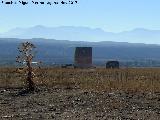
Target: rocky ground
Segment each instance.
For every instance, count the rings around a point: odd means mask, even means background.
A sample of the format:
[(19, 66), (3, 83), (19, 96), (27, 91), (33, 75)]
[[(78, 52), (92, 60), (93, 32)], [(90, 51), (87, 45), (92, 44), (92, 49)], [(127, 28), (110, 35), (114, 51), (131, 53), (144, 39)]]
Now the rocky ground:
[(11, 120), (28, 119), (38, 120), (42, 119), (43, 120), (47, 119), (60, 120), (160, 120), (160, 92), (152, 94), (153, 93), (127, 92), (120, 91), (110, 92), (96, 92), (84, 90), (77, 88), (54, 87), (50, 88), (43, 87), (39, 87), (39, 90), (33, 93), (26, 94), (22, 95), (16, 95), (20, 89), (8, 89), (0, 88), (0, 119), (7, 119)]

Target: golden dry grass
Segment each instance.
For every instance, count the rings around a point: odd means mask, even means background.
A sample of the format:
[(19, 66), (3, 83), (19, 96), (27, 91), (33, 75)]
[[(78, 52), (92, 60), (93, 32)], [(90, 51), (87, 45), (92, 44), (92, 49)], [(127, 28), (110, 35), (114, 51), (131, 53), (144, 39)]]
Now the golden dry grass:
[[(35, 69), (35, 74), (36, 72), (37, 76), (35, 79), (34, 77), (34, 82), (38, 85), (45, 85), (49, 87), (55, 86), (57, 85), (69, 88), (75, 87), (79, 87), (83, 89), (101, 91), (113, 91), (117, 90), (139, 92), (159, 92), (160, 90), (160, 68), (138, 68), (126, 69), (128, 68), (122, 69), (105, 69), (101, 68), (97, 69), (70, 69), (50, 68), (44, 68), (40, 69)], [(24, 74), (22, 74), (16, 73), (16, 68), (0, 68), (0, 87), (23, 87), (25, 84), (25, 78)]]

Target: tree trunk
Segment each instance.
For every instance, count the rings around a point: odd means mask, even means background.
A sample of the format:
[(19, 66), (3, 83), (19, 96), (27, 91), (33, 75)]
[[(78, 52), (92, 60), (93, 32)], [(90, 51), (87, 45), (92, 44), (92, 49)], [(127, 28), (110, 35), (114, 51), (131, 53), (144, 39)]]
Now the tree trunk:
[(28, 72), (27, 78), (28, 86), (29, 91), (34, 91), (35, 87), (35, 85), (33, 81), (32, 70), (31, 63), (32, 62), (28, 61), (27, 60)]

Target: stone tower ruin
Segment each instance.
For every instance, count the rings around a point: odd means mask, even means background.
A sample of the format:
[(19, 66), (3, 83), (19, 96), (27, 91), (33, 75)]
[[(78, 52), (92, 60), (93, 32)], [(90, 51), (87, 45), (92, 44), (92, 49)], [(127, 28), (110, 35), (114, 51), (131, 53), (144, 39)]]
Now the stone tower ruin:
[(76, 47), (75, 51), (74, 62), (75, 67), (82, 68), (88, 68), (92, 66), (92, 47)]

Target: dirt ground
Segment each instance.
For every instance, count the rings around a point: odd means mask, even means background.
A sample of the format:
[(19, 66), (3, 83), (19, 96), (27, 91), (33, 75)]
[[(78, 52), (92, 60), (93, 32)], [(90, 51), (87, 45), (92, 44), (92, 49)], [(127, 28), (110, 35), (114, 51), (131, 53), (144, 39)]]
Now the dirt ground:
[(0, 119), (5, 120), (5, 119), (12, 120), (17, 120), (21, 119), (28, 120), (32, 119), (35, 120), (44, 120), (48, 119), (59, 120), (160, 120), (160, 93), (149, 93), (151, 92), (143, 93), (138, 92), (136, 93), (119, 91), (111, 92), (95, 92), (87, 90), (83, 90), (79, 88), (70, 88), (60, 87), (56, 86), (51, 88), (40, 86), (36, 92), (27, 94), (20, 95), (16, 94), (22, 89), (8, 89), (0, 88)]

